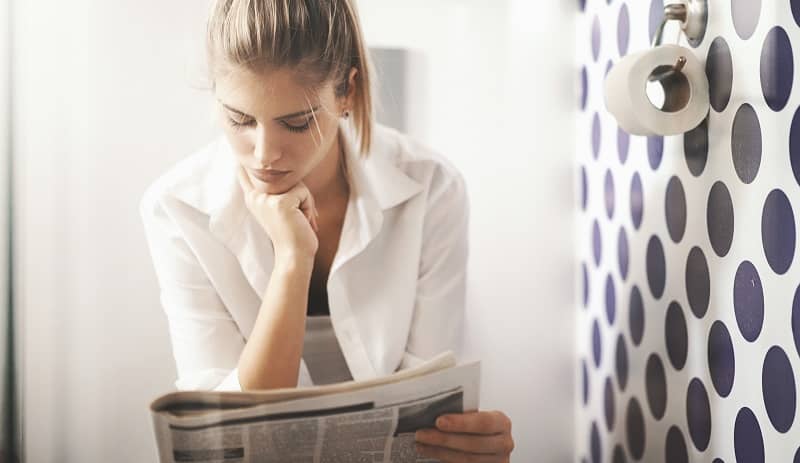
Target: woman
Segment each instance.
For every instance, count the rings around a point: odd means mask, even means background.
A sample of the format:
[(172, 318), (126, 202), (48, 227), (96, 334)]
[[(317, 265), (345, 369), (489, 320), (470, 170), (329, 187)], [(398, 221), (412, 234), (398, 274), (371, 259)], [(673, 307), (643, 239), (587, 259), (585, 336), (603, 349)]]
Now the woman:
[[(207, 48), (210, 77), (226, 135), (175, 166), (147, 189), (140, 207), (158, 279), (179, 375), (177, 389), (247, 390), (292, 387), (379, 376), (414, 365), (445, 350), (458, 350), (464, 304), (467, 256), (467, 195), (462, 177), (448, 161), (397, 132), (373, 123), (369, 64), (354, 3), (350, 0), (217, 0), (208, 23)], [(420, 454), (444, 461), (508, 461), (513, 444), (510, 419), (499, 411), (441, 415), (436, 428), (417, 432)]]

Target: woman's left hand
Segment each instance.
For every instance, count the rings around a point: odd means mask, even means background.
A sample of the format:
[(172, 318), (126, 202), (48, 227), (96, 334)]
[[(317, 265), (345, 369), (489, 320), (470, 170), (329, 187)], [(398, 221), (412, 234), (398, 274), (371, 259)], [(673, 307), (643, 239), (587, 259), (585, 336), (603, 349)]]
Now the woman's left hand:
[(497, 411), (479, 411), (459, 414), (448, 414), (439, 416), (436, 421), (436, 428), (429, 428), (418, 430), (415, 435), (417, 443), (417, 451), (420, 455), (439, 460), (445, 463), (453, 462), (464, 463), (478, 462), (509, 463), (514, 444), (511, 434), (511, 421), (504, 413)]

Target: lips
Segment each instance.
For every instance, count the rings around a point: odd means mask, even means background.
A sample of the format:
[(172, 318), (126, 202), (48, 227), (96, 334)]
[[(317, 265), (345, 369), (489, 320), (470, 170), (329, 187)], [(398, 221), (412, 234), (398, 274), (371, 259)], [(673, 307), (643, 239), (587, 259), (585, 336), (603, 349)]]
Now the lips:
[(251, 172), (255, 177), (264, 182), (268, 183), (277, 181), (283, 178), (292, 171), (266, 170), (251, 170)]

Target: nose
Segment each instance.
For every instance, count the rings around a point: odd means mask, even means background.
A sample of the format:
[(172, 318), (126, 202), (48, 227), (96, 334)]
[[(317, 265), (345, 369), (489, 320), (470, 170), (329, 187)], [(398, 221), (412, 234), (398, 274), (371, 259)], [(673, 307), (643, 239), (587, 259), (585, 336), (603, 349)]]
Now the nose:
[(263, 167), (272, 167), (282, 156), (282, 151), (279, 144), (262, 129), (259, 129), (257, 139), (254, 148), (254, 155)]

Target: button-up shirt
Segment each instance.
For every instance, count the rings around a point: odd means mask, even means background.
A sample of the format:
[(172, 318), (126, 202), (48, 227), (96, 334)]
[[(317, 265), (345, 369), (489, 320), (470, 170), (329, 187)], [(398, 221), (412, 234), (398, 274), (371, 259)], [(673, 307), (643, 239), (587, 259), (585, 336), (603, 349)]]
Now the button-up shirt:
[[(465, 299), (468, 250), (468, 197), (463, 177), (446, 158), (395, 130), (376, 124), (368, 157), (359, 156), (351, 129), (344, 123), (339, 128), (348, 167), (350, 192), (339, 244), (330, 269), (327, 287), (331, 323), (353, 378), (357, 381), (385, 375), (417, 364), (447, 349), (460, 353)], [(236, 176), (237, 160), (227, 139), (223, 136), (179, 162), (148, 187), (140, 202), (140, 211), (160, 290), (160, 302), (167, 318), (172, 349), (177, 368), (176, 389), (240, 390), (237, 363), (252, 330), (273, 269), (274, 251), (269, 236), (247, 208)], [(301, 360), (298, 376), (298, 387), (313, 385), (305, 362)]]

